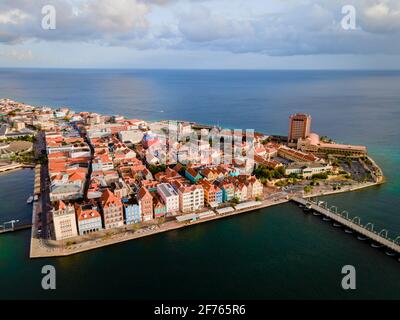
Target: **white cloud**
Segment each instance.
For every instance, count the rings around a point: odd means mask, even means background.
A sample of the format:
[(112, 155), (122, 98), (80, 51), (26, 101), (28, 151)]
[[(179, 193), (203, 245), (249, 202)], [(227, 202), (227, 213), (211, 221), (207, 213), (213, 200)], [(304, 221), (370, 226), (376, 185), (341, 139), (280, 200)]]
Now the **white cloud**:
[[(179, 50), (206, 50), (227, 51), (235, 53), (258, 53), (275, 56), (326, 54), (353, 54), (400, 53), (400, 0), (351, 0), (357, 11), (357, 30), (347, 31), (341, 28), (341, 9), (343, 5), (348, 4), (349, 0), (299, 0), (295, 1), (233, 0), (97, 0), (1, 0), (0, 5), (0, 43), (12, 44), (33, 39), (43, 41), (67, 41), (96, 43), (102, 45), (131, 47), (139, 49), (160, 48)], [(41, 7), (48, 4), (55, 5), (57, 12), (57, 30), (41, 30)], [(153, 11), (168, 12), (168, 20), (161, 15), (152, 17)], [(251, 8), (262, 8), (261, 4), (267, 8), (275, 6), (278, 10), (267, 10), (260, 12)], [(229, 9), (230, 15), (224, 13), (224, 6)]]

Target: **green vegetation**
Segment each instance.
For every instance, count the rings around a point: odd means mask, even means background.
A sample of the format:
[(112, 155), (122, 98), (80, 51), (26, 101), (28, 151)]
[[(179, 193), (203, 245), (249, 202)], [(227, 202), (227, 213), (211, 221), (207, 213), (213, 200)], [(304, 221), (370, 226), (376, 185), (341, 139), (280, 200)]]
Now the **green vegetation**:
[(231, 204), (239, 204), (240, 202), (239, 198), (235, 197), (231, 200)]
[(18, 141), (23, 141), (32, 142), (32, 143), (36, 141), (36, 138), (33, 136), (27, 135), (25, 136), (12, 138), (0, 139), (0, 142), (4, 142), (8, 143)]
[(313, 174), (312, 177), (313, 180), (316, 179), (326, 180), (328, 177), (328, 173), (326, 172), (322, 172), (324, 173)]
[(310, 193), (313, 189), (313, 187), (311, 186), (304, 186), (304, 192), (306, 193)]
[(160, 172), (162, 172), (166, 170), (167, 166), (164, 164), (160, 164), (162, 165), (150, 165), (148, 168), (150, 172), (154, 175)]
[(266, 144), (270, 142), (271, 142), (272, 138), (270, 137), (267, 138), (261, 141), (261, 144)]
[(34, 153), (32, 150), (31, 152), (23, 153), (17, 153), (13, 155), (10, 156), (10, 160), (15, 162), (22, 163), (30, 163), (34, 162)]
[(283, 167), (280, 167), (276, 169), (270, 169), (267, 167), (261, 164), (254, 171), (254, 175), (259, 179), (262, 181), (283, 178), (285, 174), (285, 171)]

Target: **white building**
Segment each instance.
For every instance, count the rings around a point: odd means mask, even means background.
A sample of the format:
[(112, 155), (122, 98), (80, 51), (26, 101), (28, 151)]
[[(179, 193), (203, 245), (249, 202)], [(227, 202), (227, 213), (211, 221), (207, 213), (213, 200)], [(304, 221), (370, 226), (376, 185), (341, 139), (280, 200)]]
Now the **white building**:
[(175, 189), (168, 183), (162, 183), (157, 186), (157, 191), (160, 196), (163, 200), (166, 205), (166, 209), (167, 213), (173, 213), (178, 211), (179, 209), (179, 196)]
[(144, 134), (143, 131), (139, 130), (128, 130), (124, 131), (120, 131), (118, 134), (119, 139), (123, 142), (125, 143), (129, 142), (128, 143), (136, 144), (140, 142), (143, 138)]
[(292, 163), (294, 164), (289, 164), (288, 166), (285, 170), (285, 174), (288, 175), (292, 174), (292, 173), (296, 174), (301, 175), (305, 178), (308, 178), (313, 176), (311, 175), (327, 172), (331, 170), (332, 170), (332, 166), (330, 165), (319, 163)]
[(191, 185), (189, 186), (182, 186), (178, 188), (179, 200), (179, 205), (180, 211), (184, 212), (191, 212), (199, 210), (204, 207), (204, 192), (203, 188), (199, 185)]
[(78, 234), (75, 211), (74, 207), (71, 204), (67, 205), (62, 201), (58, 201), (52, 211), (53, 224), (54, 238), (57, 240), (62, 240), (77, 236)]

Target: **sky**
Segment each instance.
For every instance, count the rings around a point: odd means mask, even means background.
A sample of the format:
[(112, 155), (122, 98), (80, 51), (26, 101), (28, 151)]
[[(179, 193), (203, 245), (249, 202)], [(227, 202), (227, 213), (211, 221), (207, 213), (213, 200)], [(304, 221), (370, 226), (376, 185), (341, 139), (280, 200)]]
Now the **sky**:
[[(33, 0), (0, 0), (0, 67), (81, 68), (115, 68), (222, 69), (400, 69), (400, 0)], [(43, 28), (42, 21), (49, 22), (47, 12), (42, 9), (49, 4), (55, 9), (54, 29)]]

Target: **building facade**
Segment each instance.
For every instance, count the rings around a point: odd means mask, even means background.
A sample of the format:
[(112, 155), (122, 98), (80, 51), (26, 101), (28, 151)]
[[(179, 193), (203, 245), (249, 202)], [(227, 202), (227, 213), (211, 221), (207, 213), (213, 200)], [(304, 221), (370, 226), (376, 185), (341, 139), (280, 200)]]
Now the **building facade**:
[(310, 115), (302, 114), (296, 113), (298, 114), (292, 115), (290, 116), (289, 121), (289, 128), (288, 141), (289, 143), (294, 142), (298, 142), (296, 141), (300, 138), (305, 138), (310, 134), (311, 124), (311, 117)]
[(141, 213), (143, 221), (149, 221), (153, 219), (154, 219), (153, 204), (153, 197), (149, 191), (145, 188), (141, 187), (138, 194), (138, 199), (141, 209)]
[(174, 213), (178, 211), (179, 211), (179, 196), (176, 190), (168, 183), (162, 183), (157, 186), (157, 193), (159, 194), (166, 206), (166, 213)]
[(140, 223), (142, 220), (140, 203), (134, 198), (132, 198), (126, 201), (123, 201), (123, 205), (125, 217), (125, 222), (127, 225), (132, 224)]
[(52, 211), (53, 225), (54, 236), (55, 240), (62, 240), (77, 236), (78, 234), (76, 219), (75, 210), (71, 204), (67, 205), (62, 201), (57, 201)]
[(98, 210), (98, 208), (93, 202), (81, 205), (76, 204), (75, 207), (79, 235), (84, 235), (102, 230), (102, 221), (101, 216)]
[(113, 192), (106, 188), (103, 192), (101, 199), (101, 204), (103, 213), (104, 227), (106, 229), (115, 228), (123, 226), (124, 224), (123, 206), (120, 198), (116, 196)]

